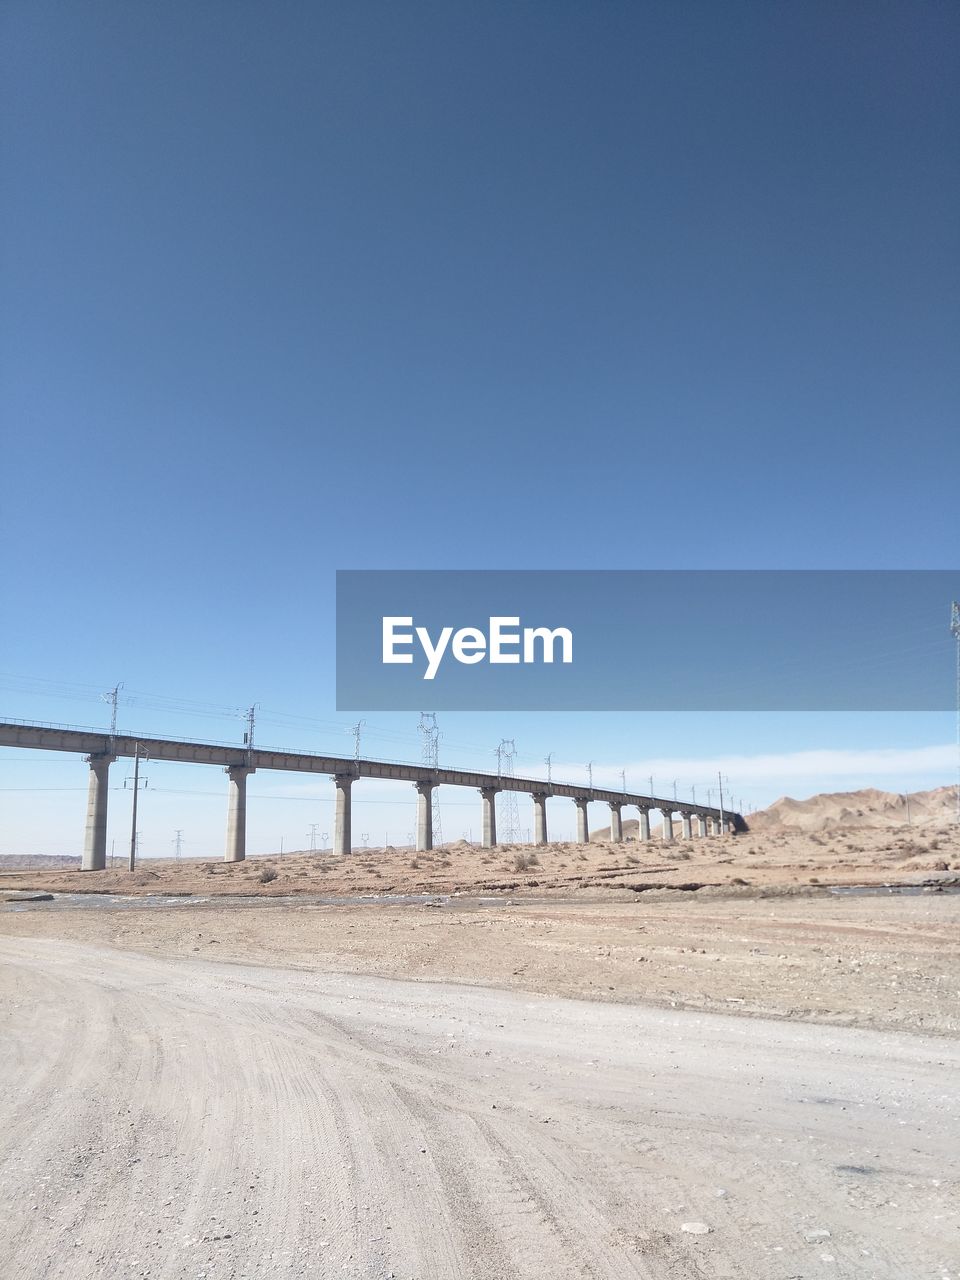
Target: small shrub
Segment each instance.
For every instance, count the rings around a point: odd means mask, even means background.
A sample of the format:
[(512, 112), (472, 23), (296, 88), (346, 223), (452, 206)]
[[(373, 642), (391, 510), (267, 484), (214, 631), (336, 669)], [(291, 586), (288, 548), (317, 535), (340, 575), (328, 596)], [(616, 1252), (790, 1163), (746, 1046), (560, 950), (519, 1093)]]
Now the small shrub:
[(522, 872), (527, 870), (530, 864), (527, 856), (523, 854), (517, 854), (514, 859), (513, 864), (513, 869), (518, 872)]
[(267, 884), (277, 879), (278, 874), (275, 868), (271, 866), (263, 866), (259, 872), (258, 879), (261, 884)]

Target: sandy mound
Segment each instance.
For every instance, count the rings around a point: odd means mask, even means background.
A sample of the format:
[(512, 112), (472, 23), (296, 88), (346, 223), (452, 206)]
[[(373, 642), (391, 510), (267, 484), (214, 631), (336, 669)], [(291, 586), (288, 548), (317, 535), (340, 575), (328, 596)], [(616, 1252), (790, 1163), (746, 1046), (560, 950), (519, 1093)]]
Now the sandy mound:
[(898, 827), (910, 824), (919, 826), (942, 825), (956, 818), (956, 789), (952, 785), (928, 791), (900, 794), (870, 788), (849, 792), (819, 794), (804, 800), (782, 797), (767, 808), (747, 816), (750, 831), (796, 830), (808, 832), (820, 832), (847, 827)]

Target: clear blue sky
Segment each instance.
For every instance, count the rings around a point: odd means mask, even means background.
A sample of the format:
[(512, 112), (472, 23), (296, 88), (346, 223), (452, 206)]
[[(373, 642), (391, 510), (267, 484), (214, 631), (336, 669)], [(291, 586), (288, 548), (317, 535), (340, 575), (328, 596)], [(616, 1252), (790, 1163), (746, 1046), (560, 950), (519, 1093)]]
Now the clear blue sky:
[[(333, 571), (339, 567), (720, 568), (951, 567), (957, 546), (958, 391), (960, 14), (951, 4), (584, 3), (144, 4), (8, 2), (2, 11), (2, 482), (3, 714), (103, 724), (94, 692), (118, 682), (166, 698), (303, 715), (326, 726), (264, 725), (261, 737), (331, 747), (347, 737), (333, 709)], [(941, 748), (953, 735), (949, 718), (606, 717), (450, 717), (447, 739), (488, 750), (510, 735), (526, 755), (621, 764), (688, 759), (691, 782), (721, 758), (802, 751)], [(49, 792), (40, 835), (27, 791), (7, 791), (8, 843), (53, 852), (73, 833), (83, 794)], [(142, 702), (121, 709), (128, 727), (235, 737), (236, 723)], [(416, 754), (415, 726), (370, 713), (370, 753)], [(82, 774), (77, 761), (27, 765), (2, 752), (4, 787)], [(220, 842), (220, 803), (195, 821), (195, 844)], [(155, 809), (154, 852), (166, 852), (176, 813)], [(754, 798), (760, 803), (791, 777), (788, 763)], [(949, 769), (925, 757), (923, 781), (949, 780)], [(214, 793), (223, 783), (205, 772), (189, 784)], [(837, 780), (826, 766), (797, 791)], [(385, 802), (398, 838), (406, 819)]]

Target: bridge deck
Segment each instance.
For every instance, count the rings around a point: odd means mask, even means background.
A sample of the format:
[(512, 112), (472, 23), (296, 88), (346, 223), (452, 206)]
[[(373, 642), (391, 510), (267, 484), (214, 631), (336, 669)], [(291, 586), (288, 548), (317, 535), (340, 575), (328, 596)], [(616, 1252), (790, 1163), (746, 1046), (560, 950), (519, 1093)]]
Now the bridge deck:
[(356, 779), (371, 778), (519, 792), (617, 804), (667, 812), (735, 820), (739, 815), (728, 809), (673, 799), (546, 780), (404, 763), (322, 755), (256, 747), (233, 746), (144, 735), (117, 734), (53, 725), (11, 721), (0, 723), (0, 746), (75, 753), (93, 756), (134, 757), (138, 748), (153, 760), (329, 775)]

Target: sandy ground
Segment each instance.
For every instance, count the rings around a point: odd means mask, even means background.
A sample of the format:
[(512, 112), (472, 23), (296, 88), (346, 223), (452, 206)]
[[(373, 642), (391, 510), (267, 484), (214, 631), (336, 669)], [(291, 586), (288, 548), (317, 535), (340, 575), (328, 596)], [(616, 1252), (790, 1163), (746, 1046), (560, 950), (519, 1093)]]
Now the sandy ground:
[(916, 896), (709, 896), (686, 894), (632, 896), (624, 901), (578, 893), (572, 900), (510, 901), (478, 907), (473, 899), (451, 899), (447, 906), (319, 905), (304, 899), (225, 902), (214, 898), (203, 904), (154, 906), (141, 899), (123, 907), (101, 899), (83, 899), (83, 909), (61, 908), (58, 902), (0, 907), (0, 937), (61, 939), (192, 960), (202, 958), (320, 971), (437, 980), (623, 1003), (648, 1002), (664, 1006), (949, 1035), (960, 1035), (960, 895), (927, 892)]
[(57, 939), (2, 938), (3, 1078), (19, 1083), (0, 1098), (0, 1254), (17, 1277), (417, 1277), (423, 1280), (576, 1277), (622, 1279), (874, 1277), (895, 1280), (955, 1276), (958, 1262), (956, 1107), (960, 1044), (919, 1036), (569, 1000), (492, 990), (124, 952)]
[(701, 839), (615, 844), (596, 839), (589, 844), (505, 845), (489, 851), (460, 842), (424, 854), (405, 849), (358, 849), (348, 857), (300, 852), (281, 857), (252, 857), (240, 864), (226, 864), (219, 858), (183, 862), (144, 860), (133, 874), (119, 857), (116, 868), (94, 873), (67, 870), (3, 872), (0, 865), (0, 891), (33, 887), (65, 892), (256, 894), (326, 893), (332, 895), (433, 892), (566, 894), (594, 889), (627, 895), (665, 888), (779, 888), (895, 882), (960, 872), (960, 827), (947, 823), (938, 826), (842, 829), (830, 834), (768, 830)]
[[(950, 878), (955, 853), (947, 833), (907, 849), (889, 832), (817, 840), (776, 834), (699, 842), (686, 860), (659, 848), (551, 847), (520, 872), (512, 864), (530, 850), (391, 855), (141, 868), (136, 874), (30, 873), (2, 877), (8, 888), (53, 888), (54, 901), (0, 906), (0, 1068), (13, 1084), (0, 1094), (0, 1274), (21, 1277), (267, 1278), (350, 1277), (403, 1280), (585, 1278), (804, 1280), (825, 1277), (960, 1280), (958, 1069), (960, 1062), (960, 894), (831, 895), (822, 885)], [(355, 901), (358, 893), (451, 892), (443, 904)], [(318, 902), (316, 893), (352, 895), (338, 904)], [(195, 891), (202, 902), (155, 896)], [(264, 864), (278, 869), (277, 879), (259, 883)]]

